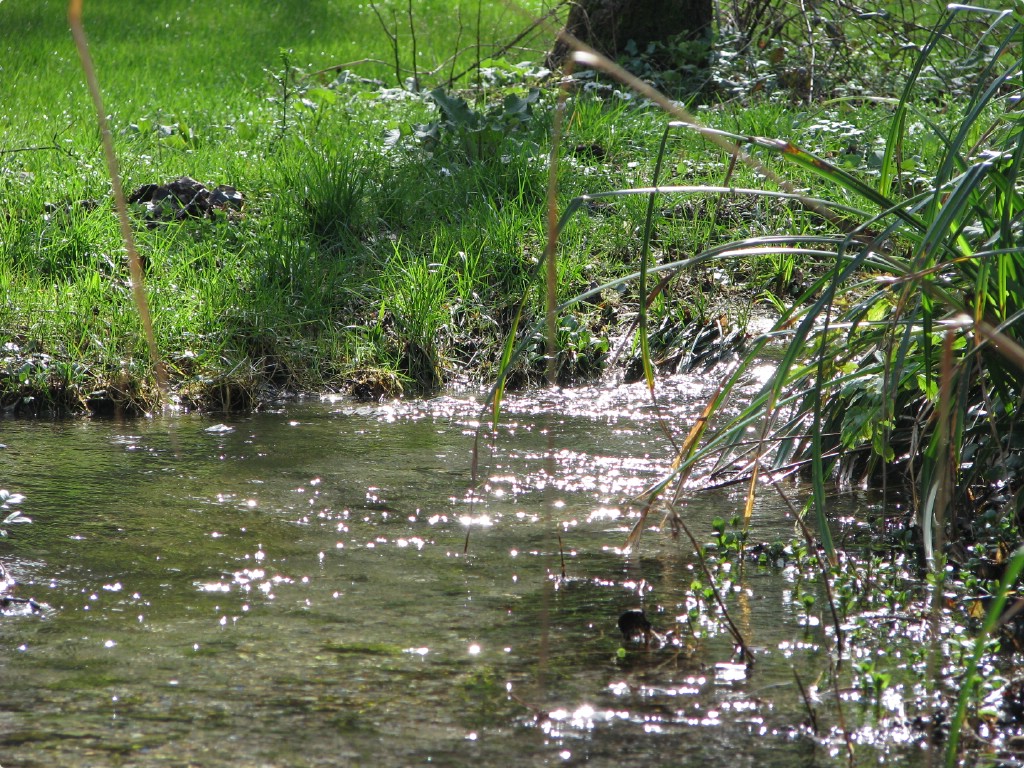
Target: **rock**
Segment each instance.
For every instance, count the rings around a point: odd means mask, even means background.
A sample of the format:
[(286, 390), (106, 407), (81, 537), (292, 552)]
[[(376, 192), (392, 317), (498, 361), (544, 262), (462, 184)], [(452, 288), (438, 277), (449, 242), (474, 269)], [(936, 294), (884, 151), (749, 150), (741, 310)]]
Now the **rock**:
[(183, 220), (187, 218), (215, 218), (218, 213), (227, 214), (240, 211), (244, 202), (244, 196), (235, 187), (228, 185), (220, 185), (212, 190), (186, 175), (166, 184), (145, 184), (134, 190), (127, 200), (129, 204), (142, 206), (145, 210), (145, 217), (152, 227), (159, 221)]

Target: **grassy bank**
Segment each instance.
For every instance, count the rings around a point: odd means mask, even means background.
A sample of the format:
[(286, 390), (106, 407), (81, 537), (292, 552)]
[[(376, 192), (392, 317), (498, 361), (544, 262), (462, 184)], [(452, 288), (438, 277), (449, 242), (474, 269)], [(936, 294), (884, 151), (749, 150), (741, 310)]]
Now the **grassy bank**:
[[(229, 184), (231, 202), (206, 206), (195, 217), (170, 198), (137, 201), (133, 213), (160, 350), (181, 403), (210, 409), (248, 409), (282, 392), (337, 389), (375, 398), (491, 377), (521, 295), (538, 287), (527, 305), (527, 320), (540, 315), (542, 290), (533, 277), (543, 249), (546, 170), (557, 81), (540, 64), (552, 33), (538, 30), (507, 51), (500, 50), (548, 6), (523, 4), (527, 13), (455, 2), (418, 4), (411, 21), (400, 7), (317, 3), (189, 5), (178, 9), (89, 2), (85, 19), (128, 192), (190, 176), (209, 190)], [(156, 394), (130, 290), (97, 132), (61, 2), (6, 6), (0, 24), (3, 68), (0, 164), (1, 405), (16, 412), (147, 410)], [(714, 126), (740, 134), (784, 136), (869, 177), (874, 176), (891, 109), (860, 98), (865, 88), (821, 75), (816, 88), (838, 100), (814, 101), (789, 54), (768, 50), (740, 66), (723, 55), (702, 91), (702, 115)], [(827, 265), (778, 249), (720, 265), (689, 268), (650, 303), (654, 350), (665, 367), (680, 364), (678, 350), (720, 319), (737, 328), (756, 307), (785, 308)], [(559, 169), (559, 199), (650, 184), (667, 119), (627, 91), (584, 76), (569, 105)], [(653, 240), (655, 257), (666, 262), (741, 236), (826, 232), (825, 222), (791, 202), (738, 195), (688, 194), (660, 199)], [(644, 247), (645, 197), (592, 201), (563, 231), (558, 267), (560, 301), (635, 272)], [(635, 283), (627, 283), (575, 305), (559, 326), (560, 379), (567, 383), (598, 374), (639, 308)], [(691, 132), (676, 129), (669, 136), (661, 184), (764, 186), (762, 177)], [(543, 343), (538, 339), (518, 362), (514, 381), (539, 380), (543, 370)], [(942, 151), (924, 135), (908, 135), (902, 151), (924, 167)], [(789, 167), (785, 174), (799, 186), (810, 185), (813, 172)], [(903, 62), (875, 59), (878, 83)], [(648, 59), (638, 53), (630, 65), (656, 78)], [(783, 159), (762, 152), (766, 165), (781, 169)], [(619, 360), (637, 370), (629, 346)], [(957, 119), (947, 103), (942, 119)]]
[[(212, 188), (229, 183), (245, 198), (240, 211), (218, 210), (208, 217), (167, 222), (135, 205), (136, 227), (161, 348), (183, 401), (213, 407), (251, 407), (272, 389), (318, 389), (370, 378), (392, 392), (400, 385), (400, 361), (409, 342), (425, 345), (439, 312), (451, 313), (451, 288), (467, 298), (477, 285), (515, 276), (537, 213), (522, 205), (502, 213), (492, 201), (539, 196), (542, 173), (525, 153), (500, 172), (461, 163), (454, 175), (440, 163), (417, 163), (416, 125), (432, 120), (430, 104), (398, 89), (388, 37), (370, 8), (327, 3), (242, 4), (165, 9), (88, 2), (86, 22), (128, 191), (189, 175)], [(0, 23), (4, 72), (0, 239), (0, 325), (4, 338), (3, 405), (14, 408), (76, 410), (91, 403), (146, 408), (153, 388), (130, 293), (94, 119), (61, 2), (6, 7)], [(523, 27), (523, 18), (504, 10), (467, 14), (463, 28), (452, 24), (450, 3), (417, 6), (417, 71), (437, 82), (475, 61), (478, 21), (482, 54)], [(412, 62), (406, 19), (382, 9), (382, 19), (400, 39), (399, 61)], [(509, 264), (480, 261), (498, 250)], [(311, 74), (347, 62), (359, 62), (346, 69)], [(432, 282), (442, 289), (441, 295), (420, 292)], [(469, 47), (461, 57), (446, 64), (449, 53)]]
[[(181, 403), (208, 408), (251, 408), (280, 391), (346, 389), (372, 398), (487, 377), (542, 248), (546, 165), (555, 82), (539, 65), (551, 34), (535, 33), (497, 59), (473, 65), (528, 25), (530, 16), (450, 2), (417, 5), (415, 19), (419, 84), (425, 89), (443, 87), (446, 101), (397, 87), (412, 76), (410, 21), (401, 14), (330, 3), (190, 5), (180, 9), (89, 2), (84, 15), (128, 192), (188, 176), (210, 188), (230, 184), (244, 201), (240, 210), (224, 205), (195, 218), (133, 206), (158, 341)], [(130, 291), (94, 118), (60, 2), (6, 6), (1, 21), (3, 80), (0, 161), (0, 333), (4, 334), (0, 402), (15, 412), (148, 410), (156, 394)], [(605, 86), (581, 91), (571, 106), (560, 173), (561, 197), (649, 183), (665, 120), (624, 93)], [(559, 291), (561, 299), (636, 270), (644, 203), (636, 199), (594, 205), (564, 232)], [(817, 226), (785, 205), (701, 198), (669, 203), (658, 230), (668, 252), (694, 252), (735, 231), (803, 230)], [(727, 286), (718, 273), (694, 271), (671, 291), (653, 306), (667, 329), (720, 315), (722, 296), (743, 285), (738, 322), (764, 289), (788, 289), (795, 264), (778, 256), (743, 266)], [(635, 312), (635, 289), (627, 286), (582, 305), (561, 331), (565, 382), (595, 374), (604, 365), (615, 333)], [(825, 152), (841, 150), (847, 123), (821, 129), (821, 110), (792, 110), (785, 100), (720, 107), (714, 121), (740, 132), (801, 134)], [(662, 182), (723, 183), (729, 160), (691, 134), (677, 133), (671, 140), (672, 162)], [(540, 375), (541, 342), (518, 374), (521, 381)], [(445, 82), (460, 71), (467, 104)], [(756, 182), (742, 167), (728, 182), (742, 186)], [(398, 36), (398, 73), (388, 32)]]

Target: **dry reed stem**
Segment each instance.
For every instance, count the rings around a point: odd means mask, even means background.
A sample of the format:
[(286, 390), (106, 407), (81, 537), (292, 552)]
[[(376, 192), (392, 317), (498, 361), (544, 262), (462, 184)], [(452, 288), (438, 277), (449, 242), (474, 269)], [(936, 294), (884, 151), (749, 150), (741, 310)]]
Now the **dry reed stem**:
[(96, 109), (101, 138), (110, 179), (123, 242), (127, 253), (133, 297), (141, 319), (150, 357), (161, 394), (166, 398), (169, 391), (167, 374), (156, 343), (151, 314), (144, 287), (144, 278), (142, 264), (135, 245), (112, 138), (103, 103), (98, 80), (91, 57), (82, 21), (82, 0), (69, 0), (68, 18), (73, 38), (76, 45), (93, 103)]

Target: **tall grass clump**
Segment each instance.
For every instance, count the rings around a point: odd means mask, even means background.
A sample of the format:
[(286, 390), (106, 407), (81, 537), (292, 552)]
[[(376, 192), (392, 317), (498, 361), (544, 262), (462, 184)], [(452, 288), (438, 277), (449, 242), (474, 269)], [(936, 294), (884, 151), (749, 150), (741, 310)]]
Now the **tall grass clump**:
[(429, 391), (438, 387), (443, 381), (444, 347), (442, 332), (450, 321), (447, 311), (452, 280), (447, 253), (437, 252), (434, 259), (427, 260), (395, 243), (393, 255), (386, 262), (381, 283), (382, 298), (380, 304), (381, 322), (390, 326), (399, 350), (400, 367), (417, 389)]
[[(684, 468), (716, 449), (754, 474), (761, 468), (775, 472), (809, 461), (814, 479), (814, 501), (823, 537), (827, 538), (823, 482), (833, 476), (845, 484), (896, 477), (910, 482), (929, 563), (941, 555), (936, 546), (943, 534), (933, 523), (944, 521), (953, 540), (970, 531), (982, 509), (1015, 477), (1008, 463), (1019, 415), (1022, 317), (1019, 172), (1023, 138), (1014, 108), (1021, 51), (1014, 44), (1021, 19), (1008, 13), (992, 15), (996, 23), (978, 45), (987, 55), (983, 78), (961, 106), (959, 121), (950, 132), (939, 128), (917, 101), (916, 92), (936, 46), (960, 14), (980, 11), (953, 8), (935, 29), (894, 106), (879, 174), (872, 184), (782, 140), (757, 140), (753, 143), (815, 172), (844, 203), (843, 232), (818, 245), (832, 252), (832, 267), (807, 286), (800, 299), (782, 313), (774, 335), (788, 344), (774, 378), (742, 413), (719, 428), (707, 446), (682, 463)], [(941, 150), (928, 184), (910, 184), (901, 167), (914, 132), (926, 131)], [(763, 338), (726, 386), (727, 393), (770, 341)], [(732, 244), (736, 251), (766, 245), (753, 240)], [(748, 429), (754, 425), (762, 438), (751, 449)]]
[[(647, 313), (662, 287), (660, 275), (684, 273), (706, 263), (739, 263), (771, 258), (788, 270), (797, 262), (808, 270), (792, 300), (774, 297), (779, 314), (772, 330), (755, 339), (678, 446), (673, 471), (651, 489), (630, 542), (635, 543), (650, 509), (660, 503), (684, 530), (678, 510), (685, 484), (699, 466), (716, 478), (748, 482), (747, 519), (762, 481), (798, 474), (810, 479), (806, 513), (815, 523), (825, 559), (838, 562), (827, 498), (836, 489), (864, 486), (889, 488), (907, 500), (910, 551), (930, 573), (939, 592), (949, 564), (964, 565), (972, 553), (991, 553), (1004, 561), (1004, 545), (1020, 536), (1022, 505), (1020, 414), (1024, 365), (1024, 198), (1020, 190), (1024, 127), (1019, 116), (1022, 13), (952, 6), (935, 23), (897, 97), (880, 100), (888, 119), (868, 174), (816, 154), (791, 141), (709, 129), (644, 84), (580, 46), (576, 59), (619, 77), (680, 119), (669, 130), (693, 130), (726, 151), (735, 165), (749, 164), (783, 191), (703, 185), (660, 185), (664, 140), (651, 187), (596, 192), (574, 198), (558, 219), (557, 237), (581, 211), (618, 199), (647, 202), (637, 273), (621, 279), (639, 283), (638, 341), (651, 394), (658, 388), (649, 362)], [(713, 245), (688, 258), (652, 260), (652, 219), (660, 215), (656, 202), (699, 195), (783, 200), (803, 208), (817, 225), (812, 231), (767, 233)], [(976, 65), (960, 100), (946, 106), (956, 117), (939, 121), (930, 99), (938, 95), (928, 77), (943, 65), (934, 59), (964, 16), (983, 17), (985, 30), (966, 57)], [(774, 375), (738, 410), (731, 401), (767, 355), (776, 362)], [(506, 344), (502, 374), (529, 348), (520, 335)], [(617, 280), (560, 303), (558, 312), (621, 283)], [(1010, 585), (1003, 584), (984, 633), (993, 631)], [(958, 734), (971, 691), (962, 695), (952, 724)], [(815, 181), (798, 190), (785, 177), (792, 173)], [(496, 419), (504, 380), (499, 378), (492, 403)], [(968, 671), (972, 686), (984, 635)], [(956, 738), (949, 743), (950, 766), (956, 761)], [(1013, 558), (1012, 573), (1019, 573), (1020, 557)]]
[[(607, 69), (682, 118), (676, 129), (692, 129), (779, 184), (785, 192), (705, 186), (660, 186), (599, 192), (575, 198), (561, 216), (557, 231), (562, 232), (575, 214), (602, 200), (647, 200), (648, 216), (656, 199), (669, 196), (724, 195), (783, 199), (800, 205), (825, 226), (812, 233), (778, 233), (718, 244), (684, 260), (648, 262), (652, 227), (645, 227), (638, 273), (630, 277), (645, 285), (645, 275), (676, 273), (710, 261), (740, 263), (754, 258), (793, 259), (818, 265), (791, 303), (774, 300), (781, 313), (772, 331), (757, 340), (715, 399), (712, 416), (769, 348), (781, 348), (776, 374), (738, 415), (718, 418), (701, 445), (689, 439), (672, 475), (657, 487), (660, 494), (687, 476), (698, 463), (713, 459), (717, 471), (756, 476), (809, 468), (821, 535), (831, 549), (824, 501), (826, 477), (845, 485), (901, 478), (918, 491), (914, 500), (929, 562), (941, 537), (933, 521), (962, 517), (948, 532), (955, 538), (982, 507), (1015, 477), (1013, 459), (1020, 387), (1022, 313), (1021, 198), (1017, 185), (1024, 142), (1017, 110), (1020, 14), (954, 6), (939, 20), (911, 70), (900, 96), (891, 100), (891, 114), (876, 172), (868, 177), (828, 161), (783, 138), (765, 138), (708, 129), (636, 79), (586, 53), (576, 55), (585, 63)], [(926, 101), (918, 100), (925, 74), (938, 66), (931, 58), (964, 14), (987, 14), (990, 24), (972, 53), (980, 70), (951, 130), (938, 125)], [(818, 180), (812, 193), (797, 190), (766, 163), (773, 156)], [(922, 176), (921, 159), (908, 156), (923, 144), (933, 147), (927, 184)], [(640, 321), (657, 295), (649, 286), (640, 301)], [(563, 309), (586, 298), (582, 294), (563, 303)]]

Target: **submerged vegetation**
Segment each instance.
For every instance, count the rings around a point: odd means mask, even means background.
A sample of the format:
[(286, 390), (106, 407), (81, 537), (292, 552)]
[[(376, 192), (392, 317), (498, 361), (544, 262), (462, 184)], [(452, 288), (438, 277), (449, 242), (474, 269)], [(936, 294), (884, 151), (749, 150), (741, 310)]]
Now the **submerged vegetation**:
[[(828, 585), (833, 641), (884, 642), (859, 615), (887, 606), (931, 640), (901, 672), (941, 669), (963, 691), (955, 709), (951, 684), (923, 705), (931, 739), (946, 717), (951, 765), (969, 707), (995, 691), (993, 662), (984, 692), (976, 684), (983, 649), (1019, 642), (1012, 618), (999, 615), (1021, 569), (1021, 436), (1024, 306), (1020, 11), (878, 3), (829, 10), (753, 0), (722, 7), (713, 45), (689, 41), (631, 54), (623, 70), (587, 55), (569, 75), (539, 65), (553, 39), (550, 25), (530, 23), (552, 9), (534, 2), (525, 17), (503, 11), (425, 10), (406, 18), (390, 6), (346, 11), (346, 25), (303, 4), (280, 4), (249, 45), (213, 30), (239, 23), (243, 4), (194, 9), (187, 20), (166, 7), (137, 12), (126, 32), (112, 6), (87, 17), (143, 264), (157, 342), (180, 406), (245, 411), (286, 393), (331, 389), (374, 400), (496, 380), (494, 414), (504, 387), (551, 380), (569, 386), (617, 370), (657, 391), (656, 375), (735, 358), (698, 425), (668, 425), (678, 452), (672, 471), (647, 495), (631, 544), (656, 512), (688, 536), (680, 499), (697, 468), (713, 482), (748, 484), (748, 504), (733, 526), (716, 525), (713, 547), (701, 547), (695, 605), (728, 614), (716, 586), (737, 562), (785, 562)], [(99, 146), (59, 3), (40, 2), (0, 16), (6, 59), (17, 63), (0, 113), (0, 407), (12, 413), (149, 411), (161, 400), (137, 317)], [(757, 488), (791, 477), (806, 483), (808, 529), (800, 542), (751, 545), (745, 527)], [(898, 513), (867, 522), (866, 557), (853, 561), (833, 542), (849, 530), (829, 512), (831, 490), (882, 487)], [(928, 622), (977, 625), (984, 611), (953, 612), (946, 599), (992, 606), (977, 639), (940, 641)], [(859, 657), (857, 687), (880, 703), (894, 673), (872, 658)], [(776, 367), (763, 388), (735, 412), (729, 399), (767, 357)], [(558, 242), (548, 242), (549, 194), (554, 195)], [(184, 34), (218, 54), (176, 50)], [(373, 56), (341, 36), (379, 41)], [(751, 317), (769, 317), (770, 332), (746, 330)], [(546, 340), (542, 326), (551, 298), (557, 306)], [(806, 592), (807, 614), (827, 611)]]

